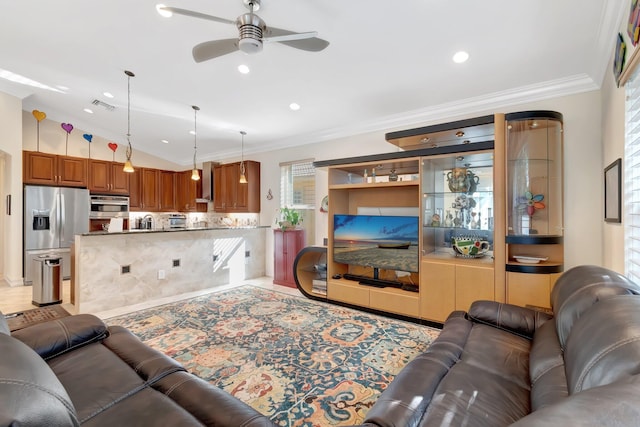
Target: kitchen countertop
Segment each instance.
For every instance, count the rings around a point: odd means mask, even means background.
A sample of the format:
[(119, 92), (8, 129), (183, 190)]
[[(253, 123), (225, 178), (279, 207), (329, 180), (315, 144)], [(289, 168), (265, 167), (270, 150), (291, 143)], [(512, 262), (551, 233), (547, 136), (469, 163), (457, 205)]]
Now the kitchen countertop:
[(235, 227), (218, 226), (214, 227), (194, 227), (182, 228), (160, 229), (138, 229), (124, 230), (120, 232), (97, 231), (80, 234), (83, 236), (112, 235), (125, 234), (158, 233), (169, 232), (207, 231), (208, 230), (236, 230), (259, 229), (270, 228), (270, 226), (239, 226)]

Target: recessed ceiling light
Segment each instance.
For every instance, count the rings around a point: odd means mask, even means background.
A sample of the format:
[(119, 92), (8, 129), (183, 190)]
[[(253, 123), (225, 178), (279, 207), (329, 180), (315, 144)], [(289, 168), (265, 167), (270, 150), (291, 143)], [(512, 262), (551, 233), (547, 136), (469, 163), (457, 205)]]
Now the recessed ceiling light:
[(93, 114), (93, 111), (91, 109), (87, 108), (86, 107), (83, 111), (87, 112), (85, 113)]
[(170, 143), (169, 142), (168, 140), (164, 139), (163, 139), (160, 141), (166, 144)]
[(103, 95), (108, 98), (114, 98), (114, 95), (109, 92), (103, 92)]
[(457, 63), (463, 63), (467, 61), (469, 57), (469, 55), (467, 52), (463, 51), (458, 51), (460, 52), (455, 53), (453, 57), (453, 61)]
[(157, 4), (156, 7), (157, 12), (162, 16), (168, 18), (173, 16), (172, 12), (162, 8), (166, 8), (166, 5), (162, 4)]
[(197, 133), (193, 130), (191, 130), (188, 132), (192, 135), (195, 135)]
[(294, 102), (289, 105), (289, 108), (294, 111), (298, 111), (301, 107), (300, 105)]
[(249, 67), (247, 65), (243, 64), (242, 64), (238, 66), (238, 71), (243, 74), (248, 74), (250, 71)]

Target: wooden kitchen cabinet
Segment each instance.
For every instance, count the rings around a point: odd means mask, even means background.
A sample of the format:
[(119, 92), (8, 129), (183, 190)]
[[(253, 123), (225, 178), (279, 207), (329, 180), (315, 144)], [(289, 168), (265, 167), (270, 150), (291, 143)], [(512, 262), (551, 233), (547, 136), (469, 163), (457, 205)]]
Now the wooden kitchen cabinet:
[(202, 194), (202, 171), (198, 170), (201, 179), (197, 181), (191, 180), (192, 170), (185, 171), (176, 173), (176, 207), (178, 211), (185, 212), (207, 212), (207, 203), (196, 202), (196, 199), (201, 198)]
[(141, 172), (142, 192), (142, 208), (146, 211), (160, 211), (160, 203), (159, 182), (160, 178), (159, 174), (160, 170), (143, 168)]
[(114, 194), (129, 195), (130, 187), (130, 174), (123, 171), (124, 164), (115, 162), (89, 159), (89, 189), (91, 193), (102, 194)]
[(129, 199), (130, 197), (129, 206), (130, 211), (142, 211), (142, 190), (141, 171), (138, 167), (133, 173), (129, 173), (130, 186)]
[(130, 174), (130, 211), (141, 211), (156, 212), (160, 210), (160, 171), (156, 169), (142, 168), (136, 168), (134, 172)]
[(248, 182), (244, 184), (239, 183), (241, 167), (239, 162), (221, 165), (214, 167), (214, 211), (219, 212), (260, 212), (260, 163), (253, 161), (245, 161), (245, 176)]
[(176, 210), (176, 172), (162, 170), (164, 171), (159, 171), (159, 209), (162, 211), (169, 211)]
[(301, 229), (283, 231), (278, 229), (274, 231), (274, 276), (273, 283), (290, 287), (296, 288), (293, 268), (295, 259), (297, 255), (305, 246), (305, 230)]
[(23, 151), (23, 180), (24, 184), (52, 185), (76, 187), (87, 187), (87, 159), (37, 152)]

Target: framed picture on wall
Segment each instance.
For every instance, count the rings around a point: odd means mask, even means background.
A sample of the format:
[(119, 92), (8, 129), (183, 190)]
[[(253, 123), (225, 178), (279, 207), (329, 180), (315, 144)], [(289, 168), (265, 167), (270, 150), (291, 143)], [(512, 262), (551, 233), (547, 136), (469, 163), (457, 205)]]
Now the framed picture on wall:
[(604, 219), (606, 222), (621, 223), (621, 159), (619, 158), (605, 168), (604, 173)]

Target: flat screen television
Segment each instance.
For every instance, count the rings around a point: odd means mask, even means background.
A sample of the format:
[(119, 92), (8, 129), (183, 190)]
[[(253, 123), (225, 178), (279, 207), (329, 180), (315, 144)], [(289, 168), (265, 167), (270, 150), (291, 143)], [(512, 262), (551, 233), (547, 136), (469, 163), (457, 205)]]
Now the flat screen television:
[(419, 216), (334, 215), (333, 226), (333, 261), (340, 263), (374, 268), (374, 277), (377, 278), (379, 269), (413, 272), (419, 272)]

